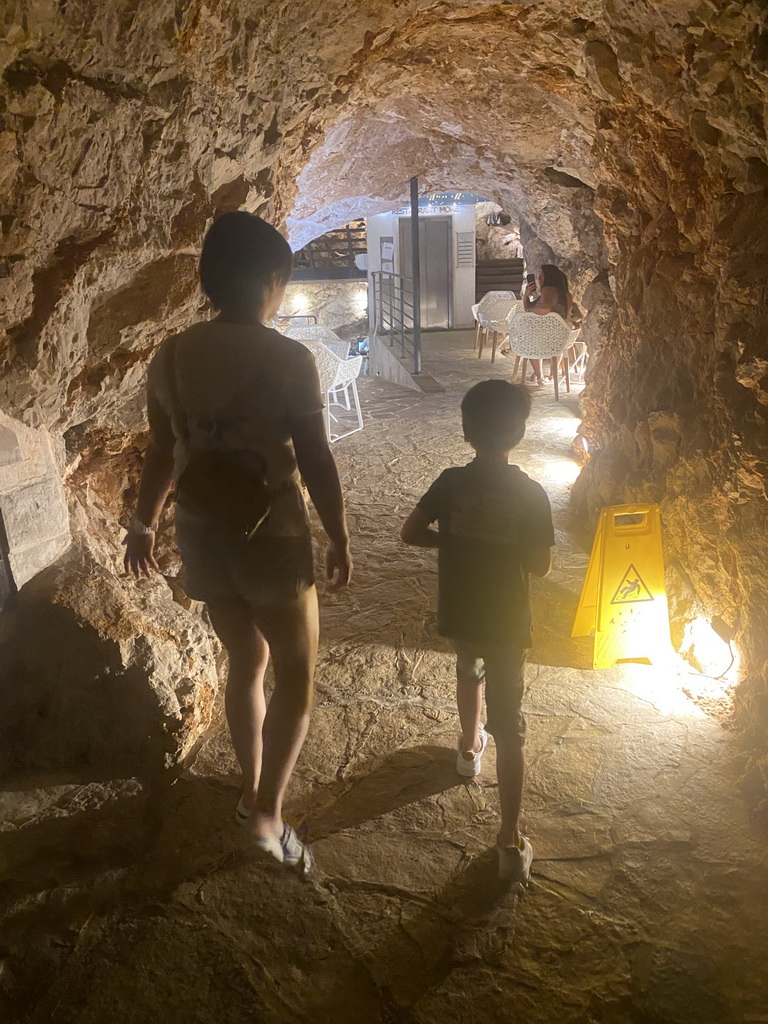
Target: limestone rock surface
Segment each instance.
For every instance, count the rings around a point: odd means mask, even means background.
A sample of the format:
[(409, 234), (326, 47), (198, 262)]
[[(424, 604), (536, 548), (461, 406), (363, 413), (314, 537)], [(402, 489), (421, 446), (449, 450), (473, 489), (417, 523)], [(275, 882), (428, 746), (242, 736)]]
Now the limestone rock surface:
[(3, 690), (2, 710), (4, 750), (12, 752), (18, 765), (73, 766), (97, 778), (120, 777), (121, 773), (148, 775), (177, 766), (209, 725), (218, 684), (217, 646), (200, 619), (169, 599), (170, 589), (164, 580), (146, 580), (138, 584), (110, 572), (77, 545), (68, 556), (42, 572), (22, 591), (17, 608), (16, 638), (4, 649), (16, 684)]
[[(519, 234), (516, 211), (502, 211), (498, 204), (486, 202), (477, 202), (476, 207), (476, 221), (475, 232), (477, 255), (477, 259), (503, 259), (518, 258), (519, 240)], [(511, 219), (507, 225), (498, 225), (488, 224), (487, 219), (489, 215), (497, 214), (503, 212)]]

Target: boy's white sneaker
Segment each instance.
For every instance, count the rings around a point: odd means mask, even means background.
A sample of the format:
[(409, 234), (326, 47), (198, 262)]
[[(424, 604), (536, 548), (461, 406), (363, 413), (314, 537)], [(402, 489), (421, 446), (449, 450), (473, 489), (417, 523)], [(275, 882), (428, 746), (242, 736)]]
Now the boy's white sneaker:
[(462, 737), (460, 736), (457, 743), (457, 772), (464, 777), (476, 777), (481, 772), (481, 760), (487, 745), (488, 735), (483, 724), (479, 728), (479, 733), (481, 741), (481, 747), (479, 751), (473, 755), (472, 759), (465, 758), (462, 752)]
[(533, 852), (531, 844), (527, 838), (521, 835), (519, 845), (508, 847), (497, 846), (499, 862), (499, 878), (504, 881), (512, 883), (527, 884), (530, 878), (531, 868), (533, 857)]

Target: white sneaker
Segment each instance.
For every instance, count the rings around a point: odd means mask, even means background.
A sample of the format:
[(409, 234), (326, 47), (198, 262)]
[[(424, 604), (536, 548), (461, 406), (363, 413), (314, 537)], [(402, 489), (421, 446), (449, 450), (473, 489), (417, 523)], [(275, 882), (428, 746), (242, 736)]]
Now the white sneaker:
[(462, 737), (460, 736), (457, 742), (457, 773), (465, 777), (476, 777), (481, 772), (481, 760), (487, 745), (488, 736), (483, 725), (479, 726), (479, 733), (481, 741), (481, 747), (480, 751), (474, 754), (471, 760), (464, 758), (462, 751)]
[(520, 836), (520, 846), (503, 847), (497, 846), (499, 862), (499, 878), (504, 881), (514, 883), (527, 884), (530, 878), (533, 855), (532, 846), (526, 837)]

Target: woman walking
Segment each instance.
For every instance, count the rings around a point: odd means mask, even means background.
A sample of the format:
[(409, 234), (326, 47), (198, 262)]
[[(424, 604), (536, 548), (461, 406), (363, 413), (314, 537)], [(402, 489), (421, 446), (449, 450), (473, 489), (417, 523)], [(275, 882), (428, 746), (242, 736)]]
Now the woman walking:
[[(236, 820), (253, 834), (255, 843), (278, 861), (308, 871), (312, 856), (281, 817), (284, 795), (309, 725), (318, 641), (318, 615), (309, 521), (301, 483), (303, 479), (328, 537), (327, 574), (333, 588), (341, 588), (350, 581), (351, 563), (341, 487), (325, 431), (321, 390), (312, 354), (304, 346), (266, 327), (279, 308), (292, 268), (292, 252), (280, 233), (257, 216), (241, 211), (221, 215), (206, 233), (200, 263), (201, 284), (219, 315), (167, 340), (154, 356), (147, 375), (150, 440), (143, 467), (137, 509), (126, 539), (125, 566), (138, 577), (153, 569), (155, 533), (162, 508), (175, 483), (177, 533), (189, 597), (204, 601), (229, 660), (225, 705), (229, 730), (244, 780)], [(268, 708), (264, 697), (264, 676), (271, 652), (276, 683)]]

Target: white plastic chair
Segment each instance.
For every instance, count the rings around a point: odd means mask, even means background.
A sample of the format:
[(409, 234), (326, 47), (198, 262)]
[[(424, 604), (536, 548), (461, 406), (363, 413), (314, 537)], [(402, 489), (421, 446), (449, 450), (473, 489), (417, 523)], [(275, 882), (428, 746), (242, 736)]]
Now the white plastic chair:
[[(526, 367), (529, 360), (550, 359), (554, 385), (555, 397), (559, 402), (559, 366), (560, 358), (573, 341), (573, 331), (567, 323), (559, 314), (551, 312), (543, 316), (528, 312), (519, 312), (508, 318), (508, 327), (510, 347), (516, 358), (512, 380), (516, 379), (521, 360), (522, 360), (522, 379), (525, 380)], [(570, 377), (567, 359), (565, 361), (565, 372), (566, 390), (570, 393)]]
[(477, 318), (479, 327), (478, 338), (478, 358), (480, 358), (485, 344), (493, 329), (491, 318), (481, 310), (478, 309)]
[(573, 361), (570, 365), (570, 373), (577, 381), (582, 381), (584, 376), (588, 359), (588, 353), (586, 343), (579, 341), (581, 329), (572, 331), (572, 336), (568, 354), (573, 351)]
[(506, 338), (508, 331), (508, 320), (512, 307), (517, 300), (501, 299), (486, 302), (487, 296), (483, 300), (478, 311), (478, 317), (482, 319), (478, 322), (488, 325), (479, 339), (478, 358), (482, 357), (484, 345), (490, 332), (492, 348), (491, 362), (495, 362), (498, 347)]
[[(510, 318), (520, 312), (525, 312), (523, 301), (519, 299), (512, 303), (507, 316), (504, 332), (508, 344), (509, 328), (509, 324)], [(498, 350), (502, 351), (501, 346)]]
[[(363, 420), (356, 380), (361, 370), (363, 357), (341, 358), (324, 343), (313, 338), (305, 338), (298, 336), (299, 330), (293, 330), (290, 336), (304, 345), (313, 353), (320, 380), (321, 391), (326, 397), (324, 414), (328, 439), (332, 443), (357, 431), (363, 429)], [(331, 407), (339, 407), (349, 411), (355, 410), (358, 426), (342, 434), (335, 433), (331, 424), (337, 424), (338, 420), (331, 411)]]
[[(333, 383), (328, 392), (328, 401), (326, 407), (326, 418), (329, 441), (333, 443), (363, 429), (364, 425), (357, 386), (356, 382), (361, 370), (363, 359), (362, 355), (351, 358), (339, 359)], [(342, 434), (334, 433), (331, 425), (331, 421), (336, 425), (339, 421), (330, 410), (332, 406), (340, 407), (349, 412), (354, 408), (358, 425)]]
[(478, 348), (479, 338), (481, 330), (480, 322), (478, 317), (479, 303), (476, 303), (471, 306), (472, 315), (476, 323), (473, 351)]
[(503, 300), (510, 302), (516, 301), (518, 297), (514, 292), (507, 290), (493, 290), (488, 292), (483, 296), (478, 305), (481, 312), (487, 312), (487, 307), (491, 304)]
[(349, 356), (350, 345), (349, 341), (342, 341), (333, 330), (322, 324), (297, 327), (287, 327), (282, 331), (296, 340), (302, 341), (314, 341), (322, 343), (332, 350), (339, 358), (345, 359)]
[(321, 342), (308, 339), (294, 338), (313, 353), (320, 382), (320, 387), (322, 394), (326, 394), (332, 389), (337, 373), (339, 360), (337, 355)]

